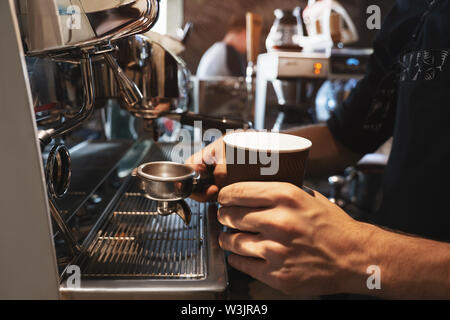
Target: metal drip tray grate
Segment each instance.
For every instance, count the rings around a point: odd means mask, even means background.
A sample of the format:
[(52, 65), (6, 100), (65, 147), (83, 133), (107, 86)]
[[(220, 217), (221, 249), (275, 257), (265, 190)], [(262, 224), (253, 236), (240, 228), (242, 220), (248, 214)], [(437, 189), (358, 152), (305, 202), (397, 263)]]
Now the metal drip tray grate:
[(192, 212), (191, 224), (187, 226), (180, 217), (175, 214), (168, 216), (161, 216), (156, 214), (156, 203), (144, 197), (138, 186), (138, 178), (132, 178), (117, 202), (100, 227), (87, 250), (81, 257), (79, 264), (83, 278), (131, 278), (160, 279), (206, 279), (206, 255), (204, 226), (207, 205), (187, 200)]

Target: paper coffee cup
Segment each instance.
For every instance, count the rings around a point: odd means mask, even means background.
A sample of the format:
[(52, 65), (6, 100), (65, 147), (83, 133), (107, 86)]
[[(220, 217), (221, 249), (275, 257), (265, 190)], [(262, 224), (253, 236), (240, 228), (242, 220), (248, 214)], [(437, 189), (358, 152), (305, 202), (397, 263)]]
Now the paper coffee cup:
[(275, 181), (291, 183), (302, 188), (306, 167), (306, 163), (312, 143), (307, 139), (293, 135), (271, 132), (240, 131), (227, 134), (224, 138), (227, 173), (227, 183), (230, 184), (246, 181)]

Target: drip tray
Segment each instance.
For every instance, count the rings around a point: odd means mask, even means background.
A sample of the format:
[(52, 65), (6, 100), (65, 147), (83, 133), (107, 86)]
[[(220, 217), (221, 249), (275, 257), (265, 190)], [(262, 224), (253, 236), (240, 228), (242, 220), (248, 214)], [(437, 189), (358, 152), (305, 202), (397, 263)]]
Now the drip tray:
[(81, 279), (79, 287), (67, 286), (67, 281), (63, 282), (60, 290), (65, 298), (149, 298), (172, 298), (176, 297), (190, 298), (199, 296), (205, 298), (204, 294), (221, 294), (227, 289), (227, 279), (223, 251), (218, 247), (217, 240), (220, 229), (216, 219), (216, 205), (200, 203), (190, 200), (186, 200), (192, 212), (191, 224), (187, 225), (177, 214), (163, 216), (156, 214), (156, 202), (146, 198), (138, 187), (139, 180), (135, 177), (131, 177), (99, 226), (90, 238), (87, 248), (74, 263), (80, 267)]
[(204, 221), (206, 213), (206, 204), (186, 200), (193, 213), (190, 225), (186, 225), (178, 215), (161, 216), (156, 213), (156, 202), (146, 199), (137, 186), (137, 179), (133, 177), (131, 182), (107, 220), (99, 229), (94, 240), (80, 261), (80, 266), (82, 277), (87, 278), (105, 278), (109, 277), (120, 278), (175, 279), (204, 279), (206, 275), (206, 256), (204, 226)]

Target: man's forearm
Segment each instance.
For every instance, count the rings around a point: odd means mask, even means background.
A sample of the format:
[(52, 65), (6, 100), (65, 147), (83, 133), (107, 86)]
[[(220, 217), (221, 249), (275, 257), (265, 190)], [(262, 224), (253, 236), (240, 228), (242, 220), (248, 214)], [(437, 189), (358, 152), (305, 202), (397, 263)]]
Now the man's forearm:
[(318, 125), (314, 125), (306, 126), (285, 131), (287, 133), (303, 137), (312, 141), (313, 145), (309, 153), (307, 176), (326, 176), (334, 174), (357, 162), (363, 155), (351, 151), (336, 141), (328, 128), (325, 124), (320, 124)]
[[(378, 296), (383, 298), (394, 299), (450, 299), (450, 244), (396, 233), (387, 231), (372, 225), (363, 224), (366, 234), (360, 247), (359, 258), (356, 254), (345, 263), (353, 266), (359, 275), (344, 283), (344, 291)], [(369, 289), (367, 281), (370, 275), (366, 271), (369, 266), (374, 266), (380, 270), (380, 289), (375, 288)]]

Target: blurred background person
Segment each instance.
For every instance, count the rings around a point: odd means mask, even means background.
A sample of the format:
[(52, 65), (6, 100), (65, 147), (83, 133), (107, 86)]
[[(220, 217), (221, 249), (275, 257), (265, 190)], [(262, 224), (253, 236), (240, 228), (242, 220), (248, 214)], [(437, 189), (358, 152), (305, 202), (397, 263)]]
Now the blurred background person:
[(231, 17), (227, 31), (227, 32), (222, 40), (214, 44), (205, 52), (200, 61), (197, 71), (197, 77), (200, 78), (216, 77), (220, 76), (227, 77), (227, 76), (238, 77), (245, 76), (247, 63), (246, 58), (246, 20), (245, 15), (235, 16)]

